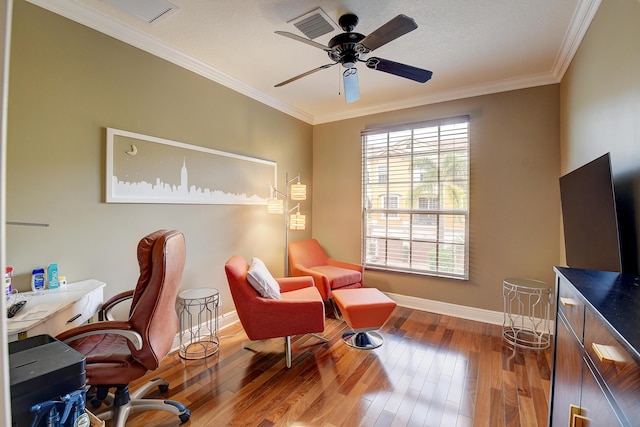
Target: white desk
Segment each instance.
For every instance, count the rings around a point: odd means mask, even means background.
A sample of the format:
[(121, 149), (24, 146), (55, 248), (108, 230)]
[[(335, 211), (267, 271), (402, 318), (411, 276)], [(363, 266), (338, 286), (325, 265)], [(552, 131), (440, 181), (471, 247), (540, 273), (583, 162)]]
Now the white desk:
[(100, 307), (103, 301), (103, 290), (105, 283), (93, 279), (68, 284), (65, 288), (35, 292), (25, 292), (14, 295), (8, 300), (8, 305), (23, 299), (27, 302), (23, 309), (12, 318), (7, 319), (8, 340), (13, 341), (22, 338), (43, 334), (47, 334), (54, 337), (65, 330), (81, 325), (93, 317)]

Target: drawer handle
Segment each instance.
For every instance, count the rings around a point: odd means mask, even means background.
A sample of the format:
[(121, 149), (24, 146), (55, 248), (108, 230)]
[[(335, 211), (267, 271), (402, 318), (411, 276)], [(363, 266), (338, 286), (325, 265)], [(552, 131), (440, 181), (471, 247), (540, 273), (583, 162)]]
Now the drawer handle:
[(574, 299), (566, 297), (560, 297), (560, 301), (563, 306), (565, 306), (569, 307), (578, 305), (577, 301)]
[(626, 359), (625, 357), (616, 347), (602, 344), (592, 343), (592, 347), (596, 355), (601, 362), (618, 363), (624, 363)]
[(78, 314), (77, 314), (68, 320), (67, 321), (66, 323), (68, 324), (71, 323), (81, 317), (82, 314), (80, 313)]

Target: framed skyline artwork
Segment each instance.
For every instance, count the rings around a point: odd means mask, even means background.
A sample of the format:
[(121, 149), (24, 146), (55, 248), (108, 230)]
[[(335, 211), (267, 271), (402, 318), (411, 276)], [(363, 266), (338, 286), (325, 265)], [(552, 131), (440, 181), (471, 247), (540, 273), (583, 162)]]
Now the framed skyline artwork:
[(106, 203), (159, 203), (182, 204), (248, 204), (253, 205), (266, 204), (271, 187), (275, 185), (277, 177), (277, 166), (276, 162), (216, 150), (112, 128), (107, 128), (106, 171)]

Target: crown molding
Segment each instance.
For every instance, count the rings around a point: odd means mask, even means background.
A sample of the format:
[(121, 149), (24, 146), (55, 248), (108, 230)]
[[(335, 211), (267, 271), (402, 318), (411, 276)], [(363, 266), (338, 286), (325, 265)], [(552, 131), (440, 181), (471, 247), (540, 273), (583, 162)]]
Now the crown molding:
[(415, 107), (496, 93), (533, 87), (560, 83), (579, 47), (600, 5), (602, 0), (579, 0), (579, 3), (553, 65), (549, 72), (526, 76), (519, 78), (494, 82), (487, 84), (470, 86), (457, 89), (431, 93), (429, 95), (404, 99), (397, 102), (389, 103), (368, 108), (353, 110), (348, 113), (320, 115), (314, 116), (313, 124), (320, 124), (402, 109)]
[(292, 106), (265, 94), (253, 87), (194, 58), (168, 46), (156, 38), (142, 33), (122, 23), (113, 20), (98, 12), (72, 0), (26, 0), (28, 2), (81, 24), (168, 61), (202, 76), (253, 99), (305, 122), (312, 124), (314, 118), (309, 114)]
[(560, 49), (553, 68), (553, 72), (559, 81), (561, 81), (578, 49), (601, 3), (601, 0), (580, 0)]
[(347, 113), (320, 115), (315, 116), (313, 124), (320, 124), (386, 112), (444, 102), (479, 96), (552, 84), (559, 83), (558, 79), (553, 73), (549, 72), (515, 79), (499, 81), (488, 84), (470, 86), (461, 88), (454, 90), (449, 90), (431, 93), (426, 96), (422, 96), (403, 99), (392, 103), (382, 104), (367, 108), (353, 110)]
[(270, 96), (243, 82), (194, 58), (166, 45), (159, 40), (112, 19), (73, 0), (25, 0), (33, 4), (74, 21), (182, 67), (264, 104), (309, 124), (314, 125), (442, 102), (532, 87), (559, 83), (567, 70), (602, 0), (580, 0), (577, 8), (552, 68), (549, 72), (508, 80), (438, 92), (423, 96), (409, 98), (368, 108), (356, 109), (346, 113), (319, 115), (315, 116)]

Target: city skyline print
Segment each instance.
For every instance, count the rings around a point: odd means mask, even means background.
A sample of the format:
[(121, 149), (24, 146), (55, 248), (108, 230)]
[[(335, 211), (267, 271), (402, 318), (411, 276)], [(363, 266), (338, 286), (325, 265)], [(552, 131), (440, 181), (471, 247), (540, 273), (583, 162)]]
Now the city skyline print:
[(270, 187), (276, 182), (277, 166), (275, 162), (236, 154), (112, 128), (107, 128), (106, 203), (164, 203), (187, 204), (266, 204)]

